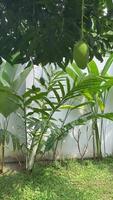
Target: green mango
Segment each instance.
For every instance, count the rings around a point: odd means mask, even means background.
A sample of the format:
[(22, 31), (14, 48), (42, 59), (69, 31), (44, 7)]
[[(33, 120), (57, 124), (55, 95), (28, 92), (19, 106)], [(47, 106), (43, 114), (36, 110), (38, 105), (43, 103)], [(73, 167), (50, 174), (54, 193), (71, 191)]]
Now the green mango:
[(88, 45), (83, 41), (82, 41), (78, 42), (78, 43), (74, 45), (73, 53), (73, 57), (76, 63), (79, 68), (84, 69), (87, 67), (87, 64), (89, 60), (89, 52)]

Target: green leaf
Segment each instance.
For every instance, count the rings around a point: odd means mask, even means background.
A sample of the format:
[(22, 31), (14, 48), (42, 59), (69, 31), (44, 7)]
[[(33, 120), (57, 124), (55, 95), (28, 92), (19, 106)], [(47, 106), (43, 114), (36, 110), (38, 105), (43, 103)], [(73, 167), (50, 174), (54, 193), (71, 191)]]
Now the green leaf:
[(106, 63), (101, 73), (102, 77), (103, 76), (107, 75), (105, 74), (108, 73), (109, 67), (110, 69), (112, 62), (113, 64), (113, 54), (111, 54)]
[[(2, 60), (2, 64), (0, 66), (0, 81), (4, 80), (4, 81), (8, 83), (9, 85), (10, 86), (12, 82), (13, 81), (15, 76), (17, 72), (18, 66), (20, 65), (12, 65), (7, 62), (8, 61)], [(7, 85), (2, 84), (5, 86)]]
[(13, 146), (13, 150), (15, 151), (17, 147), (17, 140), (15, 136), (13, 135), (11, 135), (12, 142)]
[(38, 108), (32, 108), (32, 111), (27, 114), (27, 116), (31, 115), (35, 113), (41, 114), (40, 113), (45, 115), (48, 116), (49, 116), (48, 112), (45, 112), (48, 110), (44, 109), (41, 108), (42, 109)]
[(30, 95), (34, 94), (38, 94), (40, 92), (40, 88), (35, 88), (35, 90), (34, 90), (33, 86), (32, 89), (28, 89), (23, 95), (24, 98), (30, 97)]
[(99, 118), (103, 118), (113, 121), (113, 113), (112, 112), (110, 113), (99, 114), (98, 113), (96, 117)]
[(17, 62), (20, 57), (21, 56), (19, 51), (17, 52), (11, 56), (10, 60), (12, 64), (18, 63)]
[[(41, 92), (37, 93), (36, 91), (36, 93), (31, 90), (27, 91), (24, 95), (23, 94), (24, 98), (26, 98), (25, 102), (25, 106), (27, 106), (31, 104), (32, 102), (36, 102), (37, 104), (37, 101), (42, 100), (43, 100), (44, 97), (47, 96), (47, 92)], [(32, 94), (32, 92), (33, 92), (33, 93)], [(28, 97), (28, 98), (27, 99), (27, 97)]]
[(88, 100), (92, 100), (93, 98), (90, 92), (84, 92), (83, 94)]
[(62, 92), (62, 97), (66, 96), (65, 95), (65, 92), (64, 87), (60, 81), (58, 81), (60, 88), (61, 94)]
[(31, 71), (32, 69), (32, 63), (31, 66), (27, 68), (25, 68), (23, 72), (20, 73), (16, 79), (16, 81), (15, 79), (12, 83), (12, 89), (13, 87), (14, 91), (18, 91), (26, 79), (26, 78)]
[(90, 102), (86, 102), (73, 106), (75, 105), (67, 105), (69, 104), (60, 106), (60, 109), (68, 109), (72, 110), (76, 109), (80, 108), (78, 109), (85, 108), (83, 107), (90, 104), (94, 104), (94, 102), (92, 101), (88, 101)]
[(46, 97), (44, 97), (44, 99), (50, 107), (54, 110), (55, 109), (54, 104), (54, 102), (52, 102)]
[(1, 145), (4, 141), (4, 129), (0, 129), (0, 143)]
[(101, 98), (97, 97), (97, 101), (100, 109), (102, 113), (104, 111), (105, 107), (105, 105)]
[(51, 150), (54, 146), (55, 143), (57, 139), (57, 135), (54, 133), (52, 133), (48, 138), (45, 145), (45, 150), (46, 152)]
[(11, 135), (9, 131), (5, 130), (5, 140), (6, 144), (9, 144), (10, 138)]
[(93, 74), (98, 76), (99, 75), (99, 71), (97, 66), (94, 60), (93, 60), (89, 62), (87, 66), (88, 66), (89, 73)]
[(0, 87), (0, 112), (4, 117), (8, 117), (11, 113), (15, 112), (19, 107), (21, 103), (19, 96), (18, 96), (8, 88), (4, 87)]
[(77, 63), (72, 63), (71, 67), (72, 66), (74, 70), (74, 71), (79, 77), (83, 76), (84, 73), (83, 72), (76, 64)]
[(52, 90), (55, 95), (56, 98), (59, 103), (61, 99), (61, 98), (57, 91), (56, 89), (55, 91), (54, 87)]
[(74, 80), (76, 80), (77, 76), (75, 72), (74, 73), (74, 69), (73, 71), (70, 67), (66, 67), (66, 71), (69, 76)]
[(26, 78), (32, 69), (32, 63), (30, 62), (28, 63), (26, 68), (24, 70), (23, 69), (21, 73), (20, 68), (20, 64), (12, 65), (7, 62), (8, 61), (2, 60), (2, 64), (0, 66), (0, 83), (4, 86), (6, 86), (17, 92), (19, 90), (23, 83), (26, 79)]
[(111, 0), (106, 0), (106, 2), (108, 9), (109, 9), (113, 8), (113, 1)]
[(71, 88), (71, 86), (69, 78), (67, 76), (66, 81), (67, 89), (67, 93), (70, 92)]
[(113, 113), (112, 112), (110, 113), (102, 113), (92, 114), (92, 113), (88, 115), (85, 117), (83, 115), (83, 119), (86, 121), (93, 119), (105, 118), (106, 119), (113, 121)]

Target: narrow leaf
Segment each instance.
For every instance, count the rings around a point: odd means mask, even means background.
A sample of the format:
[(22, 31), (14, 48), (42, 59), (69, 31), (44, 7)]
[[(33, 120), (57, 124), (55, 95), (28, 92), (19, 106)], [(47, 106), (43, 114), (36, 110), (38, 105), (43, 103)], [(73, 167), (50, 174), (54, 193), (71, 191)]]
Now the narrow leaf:
[(101, 73), (102, 76), (106, 75), (106, 74), (111, 66), (111, 65), (113, 62), (113, 54), (111, 54), (106, 63)]
[(99, 71), (97, 66), (94, 60), (93, 60), (89, 62), (87, 66), (88, 66), (88, 69), (90, 73), (95, 75), (99, 75)]

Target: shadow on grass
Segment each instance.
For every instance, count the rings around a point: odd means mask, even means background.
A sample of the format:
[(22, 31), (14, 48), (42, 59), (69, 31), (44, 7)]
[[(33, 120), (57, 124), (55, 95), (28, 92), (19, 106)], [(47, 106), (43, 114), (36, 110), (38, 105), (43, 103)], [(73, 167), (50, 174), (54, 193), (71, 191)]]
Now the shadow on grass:
[(13, 174), (13, 173), (7, 174), (9, 175), (0, 176), (0, 200), (50, 200), (81, 200), (85, 199), (84, 196), (84, 192), (79, 191), (76, 186), (72, 183), (71, 182), (68, 177), (65, 177), (61, 172), (60, 174), (60, 170), (56, 170), (52, 167), (43, 167), (41, 166), (34, 170), (32, 174), (29, 174), (21, 172)]
[[(64, 162), (63, 166), (58, 165), (53, 166), (52, 164), (48, 165), (36, 165), (34, 169), (32, 175), (25, 172), (21, 172), (15, 173), (14, 172), (3, 175), (5, 176), (0, 176), (0, 200), (97, 200), (98, 198), (96, 193), (101, 189), (103, 195), (103, 187), (107, 188), (104, 184), (98, 191), (98, 183), (100, 187), (100, 181), (105, 181), (109, 171), (112, 176), (113, 174), (113, 158), (112, 157), (101, 160), (103, 161), (91, 160), (85, 160), (81, 162), (80, 160), (72, 161), (72, 164), (69, 160), (69, 168), (68, 165), (68, 161)], [(100, 176), (100, 170), (106, 171), (104, 175)], [(107, 183), (109, 188), (111, 184), (108, 177)], [(109, 200), (109, 195), (108, 198)]]

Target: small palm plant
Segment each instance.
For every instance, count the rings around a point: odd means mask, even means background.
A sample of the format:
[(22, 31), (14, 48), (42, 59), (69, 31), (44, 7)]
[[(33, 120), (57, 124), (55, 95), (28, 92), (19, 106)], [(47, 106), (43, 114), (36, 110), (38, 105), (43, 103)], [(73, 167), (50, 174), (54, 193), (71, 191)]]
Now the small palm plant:
[[(78, 124), (82, 124), (86, 121), (90, 119), (98, 117), (90, 112), (86, 113), (78, 119), (74, 120), (70, 123), (65, 123), (60, 127), (56, 126), (55, 118), (55, 114), (63, 109), (64, 110), (70, 110), (70, 111), (89, 106), (90, 104), (94, 104), (94, 100), (86, 98), (84, 94), (90, 94), (91, 92), (95, 93), (98, 91), (103, 89), (103, 86), (106, 81), (104, 78), (96, 76), (85, 76), (79, 81), (75, 76), (73, 81), (66, 75), (68, 74), (59, 70), (53, 70), (51, 74), (46, 67), (45, 69), (46, 79), (43, 77), (37, 80), (41, 83), (41, 86), (36, 87), (34, 86), (30, 89), (24, 94), (25, 102), (26, 107), (29, 108), (29, 112), (27, 114), (27, 119), (29, 123), (28, 129), (31, 130), (31, 141), (30, 148), (29, 152), (27, 170), (32, 170), (34, 163), (36, 155), (40, 153), (43, 146), (45, 146), (46, 150), (49, 149), (56, 143), (66, 135), (71, 128)], [(83, 97), (85, 97), (83, 102), (80, 101), (76, 104), (78, 98), (79, 96), (83, 101)], [(44, 141), (44, 137), (48, 138), (48, 131), (49, 133), (49, 140)], [(47, 143), (51, 146), (48, 148)], [(71, 99), (73, 101), (73, 105), (72, 103)], [(57, 129), (57, 131), (54, 130)]]
[[(102, 133), (103, 119), (104, 117), (108, 118), (112, 120), (112, 114), (103, 112), (105, 111), (106, 102), (108, 94), (113, 85), (113, 77), (109, 75), (108, 76), (108, 71), (111, 66), (113, 62), (113, 54), (111, 54), (108, 59), (106, 63), (101, 72), (99, 72), (99, 68), (94, 61), (94, 60), (88, 63), (87, 70), (85, 72), (79, 69), (75, 63), (69, 65), (66, 69), (66, 70), (69, 75), (73, 80), (77, 80), (76, 83), (77, 84), (78, 84), (84, 79), (88, 76), (93, 78), (94, 76), (95, 78), (97, 77), (104, 80), (103, 84), (102, 82), (102, 87), (99, 91), (98, 89), (94, 91), (92, 90), (84, 92), (83, 91), (83, 96), (88, 99), (86, 100), (91, 100), (95, 103), (89, 105), (89, 109), (93, 116), (95, 115), (96, 116), (101, 117), (101, 123), (100, 121), (101, 127), (101, 131)], [(101, 144), (101, 138), (102, 138), (101, 134), (99, 130), (97, 117), (93, 117), (92, 120), (92, 128), (93, 136), (94, 156), (96, 155), (96, 156), (100, 158), (102, 157)], [(91, 85), (93, 84), (91, 80), (89, 83)]]

